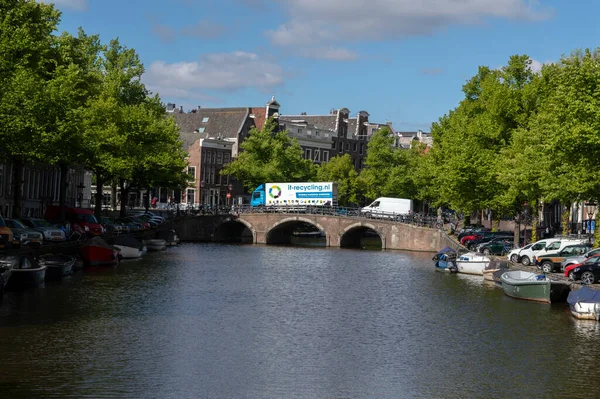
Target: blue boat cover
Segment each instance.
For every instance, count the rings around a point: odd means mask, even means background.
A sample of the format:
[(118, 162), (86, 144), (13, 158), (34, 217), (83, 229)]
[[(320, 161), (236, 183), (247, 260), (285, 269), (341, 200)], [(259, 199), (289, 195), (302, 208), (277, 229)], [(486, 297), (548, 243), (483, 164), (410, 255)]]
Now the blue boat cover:
[(435, 255), (439, 255), (447, 253), (450, 253), (457, 252), (451, 248), (447, 246), (446, 246)]
[(571, 306), (577, 303), (577, 302), (600, 303), (600, 290), (593, 289), (586, 286), (584, 286), (580, 289), (576, 290), (571, 290), (568, 296), (567, 301)]

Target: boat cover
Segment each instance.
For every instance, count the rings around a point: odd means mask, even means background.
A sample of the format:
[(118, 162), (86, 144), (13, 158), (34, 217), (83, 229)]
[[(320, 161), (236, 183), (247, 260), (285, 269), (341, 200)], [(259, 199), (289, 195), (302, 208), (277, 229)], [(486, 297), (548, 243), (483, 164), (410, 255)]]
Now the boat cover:
[(433, 260), (439, 260), (442, 254), (452, 253), (456, 253), (456, 251), (451, 248), (447, 246), (445, 247), (437, 253), (436, 253), (432, 259)]
[(567, 298), (568, 305), (574, 305), (578, 302), (595, 303), (600, 303), (600, 290), (593, 289), (586, 286), (584, 286), (580, 289), (576, 290), (571, 290)]
[(93, 237), (88, 243), (83, 246), (87, 246), (89, 245), (94, 246), (101, 247), (113, 250), (114, 248), (110, 245), (103, 239), (100, 237)]
[(117, 236), (113, 238), (112, 237), (111, 244), (114, 245), (119, 245), (134, 248), (140, 249), (143, 247), (142, 243), (133, 237), (127, 236)]

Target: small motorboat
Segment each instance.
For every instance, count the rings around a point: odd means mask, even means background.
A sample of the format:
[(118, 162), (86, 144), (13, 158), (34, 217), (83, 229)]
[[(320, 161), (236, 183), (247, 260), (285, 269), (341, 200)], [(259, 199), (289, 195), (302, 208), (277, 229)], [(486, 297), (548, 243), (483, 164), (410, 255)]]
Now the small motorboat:
[(502, 286), (505, 294), (514, 298), (546, 303), (551, 303), (551, 280), (544, 274), (538, 274), (530, 272), (517, 270), (519, 271), (507, 271), (501, 275)]
[(39, 264), (32, 258), (28, 256), (16, 256), (17, 259), (13, 266), (11, 276), (8, 283), (9, 288), (19, 289), (34, 286), (38, 286), (44, 283), (47, 268), (44, 264)]
[(446, 246), (435, 255), (432, 259), (435, 263), (435, 268), (436, 270), (454, 273), (458, 272), (456, 261), (457, 254), (454, 250)]
[(491, 260), (489, 257), (473, 252), (468, 252), (460, 255), (456, 261), (458, 273), (472, 274), (477, 275), (483, 275), (483, 271), (489, 264)]
[(139, 241), (133, 237), (121, 235), (113, 238), (110, 242), (112, 245), (120, 250), (120, 254), (123, 259), (133, 259), (140, 258), (145, 252), (144, 245)]
[(80, 255), (84, 263), (88, 266), (113, 266), (119, 264), (119, 250), (108, 243), (99, 237), (94, 237), (80, 248)]
[(180, 240), (175, 231), (176, 230), (162, 230), (157, 233), (156, 238), (165, 240), (167, 246), (175, 246), (179, 244)]
[(37, 260), (40, 265), (46, 265), (46, 279), (61, 278), (70, 275), (73, 271), (73, 267), (76, 261), (74, 257), (72, 256), (60, 254), (57, 255), (53, 254), (47, 254), (39, 256)]
[(14, 266), (18, 263), (18, 256), (8, 256), (0, 258), (0, 300), (3, 296), (3, 294), (6, 287), (12, 274), (12, 270)]
[(143, 243), (145, 247), (146, 245), (148, 251), (159, 251), (166, 250), (167, 246), (167, 242), (163, 239), (150, 239), (148, 240), (143, 240)]
[(581, 289), (571, 291), (568, 296), (567, 301), (569, 305), (571, 313), (576, 319), (600, 320), (600, 290), (594, 289), (584, 285)]
[(484, 280), (492, 282), (496, 282), (496, 279), (493, 273), (502, 271), (506, 272), (509, 268), (509, 262), (505, 261), (497, 260), (491, 260), (489, 264), (485, 268), (482, 272)]

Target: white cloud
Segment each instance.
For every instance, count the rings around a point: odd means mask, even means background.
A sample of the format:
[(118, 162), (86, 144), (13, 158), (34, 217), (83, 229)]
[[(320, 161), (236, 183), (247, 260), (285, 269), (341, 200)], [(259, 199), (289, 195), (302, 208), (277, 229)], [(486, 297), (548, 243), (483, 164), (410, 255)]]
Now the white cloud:
[(540, 72), (544, 63), (541, 63), (541, 62), (534, 59), (531, 59), (531, 63), (529, 67), (529, 68), (533, 73), (537, 73)]
[(286, 74), (281, 66), (269, 60), (261, 58), (257, 54), (244, 52), (235, 52), (231, 53), (215, 53), (206, 55), (197, 61), (170, 63), (159, 60), (151, 63), (143, 77), (144, 82), (152, 92), (159, 93), (161, 97), (194, 98), (207, 98), (205, 91), (234, 91), (249, 88), (257, 89), (262, 91), (283, 85)]
[(466, 25), (481, 24), (492, 18), (535, 21), (551, 17), (551, 9), (538, 6), (536, 0), (346, 0), (342, 3), (337, 0), (280, 0), (290, 14), (290, 21), (266, 33), (273, 44), (283, 46), (300, 45), (300, 46), (328, 44), (351, 40), (382, 40), (395, 39), (410, 36), (431, 34), (453, 25)]
[(81, 11), (86, 11), (88, 8), (88, 0), (49, 0), (45, 1), (41, 1), (41, 2), (48, 3), (54, 3), (59, 9), (62, 7), (76, 10)]

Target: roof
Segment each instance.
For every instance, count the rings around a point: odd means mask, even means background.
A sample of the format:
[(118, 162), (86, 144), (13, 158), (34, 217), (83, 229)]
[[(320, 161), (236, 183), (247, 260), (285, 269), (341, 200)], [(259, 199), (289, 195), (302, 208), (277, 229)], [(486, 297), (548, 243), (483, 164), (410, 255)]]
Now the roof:
[(256, 127), (258, 130), (262, 130), (263, 127), (266, 119), (266, 108), (264, 107), (252, 107), (249, 111), (250, 114), (254, 115), (254, 123)]
[(184, 150), (188, 150), (198, 139), (202, 138), (199, 134), (195, 133), (185, 133), (180, 131), (180, 138), (182, 142)]
[(336, 123), (337, 115), (333, 114), (334, 115), (313, 116), (315, 115), (304, 115), (280, 116), (279, 121), (289, 123), (293, 121), (297, 124), (299, 120), (304, 120), (307, 124), (313, 125), (320, 129), (334, 131), (336, 127)]
[(242, 128), (250, 113), (250, 108), (200, 108), (188, 113), (174, 113), (173, 115), (178, 126), (183, 140), (186, 133), (195, 133), (199, 139), (203, 133), (208, 137), (237, 138)]

